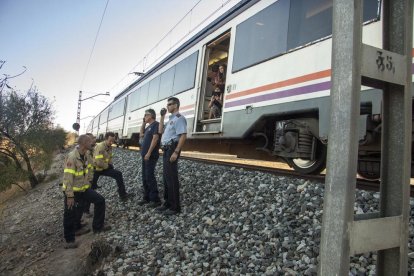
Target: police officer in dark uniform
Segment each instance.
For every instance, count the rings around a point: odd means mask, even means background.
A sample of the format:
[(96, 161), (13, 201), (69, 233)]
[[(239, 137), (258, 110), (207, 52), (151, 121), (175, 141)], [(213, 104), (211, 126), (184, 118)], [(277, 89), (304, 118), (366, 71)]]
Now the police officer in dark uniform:
[[(161, 205), (160, 199), (158, 193), (157, 183), (154, 172), (157, 162), (159, 158), (159, 150), (160, 146), (159, 137), (159, 124), (156, 120), (156, 112), (152, 109), (146, 110), (140, 132), (141, 158), (142, 156), (142, 180), (144, 193), (143, 198), (144, 199), (137, 203), (140, 205), (148, 204), (148, 206), (153, 208)], [(146, 127), (147, 123), (149, 125)]]
[(162, 134), (161, 143), (161, 147), (164, 151), (163, 158), (163, 169), (164, 191), (165, 204), (156, 210), (162, 212), (166, 215), (176, 215), (181, 211), (179, 190), (178, 167), (178, 159), (187, 137), (187, 122), (184, 116), (179, 113), (180, 102), (178, 98), (172, 97), (167, 100), (167, 109), (170, 114), (169, 119), (164, 128), (165, 111), (161, 110), (161, 117), (159, 125), (159, 133)]

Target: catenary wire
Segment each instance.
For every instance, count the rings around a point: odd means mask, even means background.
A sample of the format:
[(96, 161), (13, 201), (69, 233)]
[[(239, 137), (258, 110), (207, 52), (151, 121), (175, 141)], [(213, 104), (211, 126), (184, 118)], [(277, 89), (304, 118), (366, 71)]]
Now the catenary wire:
[(92, 56), (96, 45), (97, 39), (99, 35), (103, 20), (105, 16), (106, 12), (109, 2), (109, 0), (107, 0), (104, 11), (103, 12), (98, 29), (96, 34), (92, 48), (90, 53), (86, 67), (84, 72), (79, 90), (82, 90), (83, 85), (87, 74)]
[[(159, 40), (156, 44), (136, 65), (134, 65), (128, 73), (122, 77), (122, 79), (115, 83), (108, 91), (112, 91), (126, 79), (130, 74), (132, 72), (142, 63), (143, 63), (146, 58), (151, 52), (155, 50), (162, 41), (167, 38), (170, 33), (194, 10), (203, 0), (199, 0), (174, 26)], [(191, 30), (190, 33), (196, 29), (210, 18), (222, 8), (232, 1), (233, 0), (222, 0), (222, 2), (221, 7), (220, 7), (215, 10), (206, 18)], [(171, 50), (173, 48), (187, 36), (189, 34), (187, 34), (176, 42), (176, 43), (167, 50), (167, 52)], [(165, 55), (165, 53), (164, 52), (161, 56)], [(126, 87), (130, 85), (129, 83)]]

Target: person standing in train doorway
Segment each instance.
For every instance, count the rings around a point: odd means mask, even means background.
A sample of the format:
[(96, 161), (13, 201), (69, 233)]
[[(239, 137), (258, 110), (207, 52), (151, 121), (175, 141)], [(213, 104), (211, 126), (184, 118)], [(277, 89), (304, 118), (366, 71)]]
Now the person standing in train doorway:
[[(140, 142), (142, 162), (142, 173), (143, 193), (144, 191), (143, 199), (137, 204), (141, 205), (148, 204), (148, 208), (149, 207), (153, 208), (161, 205), (158, 191), (156, 178), (154, 173), (157, 162), (159, 158), (159, 150), (160, 146), (159, 137), (159, 124), (156, 120), (156, 112), (152, 109), (147, 109), (144, 116), (143, 123), (141, 127), (140, 134)], [(148, 124), (147, 128), (145, 126)]]
[(157, 211), (162, 212), (166, 215), (176, 215), (181, 212), (179, 190), (178, 167), (178, 160), (187, 137), (187, 122), (184, 116), (179, 113), (180, 102), (178, 98), (172, 97), (167, 100), (167, 110), (171, 114), (165, 128), (164, 125), (164, 121), (166, 112), (165, 108), (161, 110), (161, 116), (159, 126), (159, 134), (162, 135), (161, 142), (161, 147), (163, 150), (163, 170), (164, 192), (164, 197), (165, 201), (163, 206), (157, 208)]

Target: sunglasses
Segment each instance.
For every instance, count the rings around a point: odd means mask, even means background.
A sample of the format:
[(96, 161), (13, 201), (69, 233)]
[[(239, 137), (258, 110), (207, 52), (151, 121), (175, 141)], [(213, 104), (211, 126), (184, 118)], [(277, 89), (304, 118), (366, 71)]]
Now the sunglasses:
[(167, 106), (170, 106), (176, 104), (174, 103), (168, 103)]
[(143, 116), (151, 116), (151, 114), (146, 114)]

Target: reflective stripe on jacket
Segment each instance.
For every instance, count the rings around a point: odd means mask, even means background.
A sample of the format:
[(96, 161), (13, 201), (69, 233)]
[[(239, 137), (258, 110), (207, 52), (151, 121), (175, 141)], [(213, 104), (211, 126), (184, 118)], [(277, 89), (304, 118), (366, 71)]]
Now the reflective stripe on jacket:
[(99, 143), (95, 146), (94, 153), (94, 162), (95, 170), (97, 171), (101, 171), (107, 169), (109, 164), (112, 164), (112, 148), (111, 146), (107, 146), (105, 141), (104, 141), (100, 143)]
[(89, 150), (88, 150), (86, 154), (88, 157), (88, 166), (90, 178), (91, 182), (93, 178), (93, 174), (95, 170), (95, 167), (93, 163), (94, 163), (93, 160), (93, 148)]
[(78, 150), (79, 149), (75, 149), (68, 154), (65, 165), (63, 180), (63, 185), (62, 187), (68, 197), (74, 197), (73, 192), (82, 192), (89, 188), (93, 175), (92, 176), (93, 171), (91, 167), (92, 161), (88, 155), (89, 154), (85, 154), (83, 161), (82, 159)]

